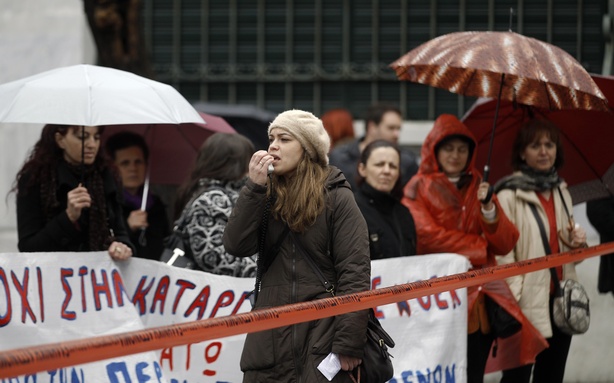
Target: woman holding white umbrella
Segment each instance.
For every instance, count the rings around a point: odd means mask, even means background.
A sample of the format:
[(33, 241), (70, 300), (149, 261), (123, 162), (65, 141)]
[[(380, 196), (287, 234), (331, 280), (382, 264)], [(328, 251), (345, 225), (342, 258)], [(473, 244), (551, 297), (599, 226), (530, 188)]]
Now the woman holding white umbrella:
[(107, 251), (114, 260), (128, 259), (133, 253), (133, 246), (128, 238), (119, 201), (119, 190), (116, 177), (104, 161), (100, 151), (100, 138), (103, 128), (95, 126), (76, 126), (47, 124), (43, 129), (41, 137), (34, 147), (29, 157), (16, 176), (16, 185), (13, 190), (17, 191), (18, 248), (23, 252), (66, 251)]

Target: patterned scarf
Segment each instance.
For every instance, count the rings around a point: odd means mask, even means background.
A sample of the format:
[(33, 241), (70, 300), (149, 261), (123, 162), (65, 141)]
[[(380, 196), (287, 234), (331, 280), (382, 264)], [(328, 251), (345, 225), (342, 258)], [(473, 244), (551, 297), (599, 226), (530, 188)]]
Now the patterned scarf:
[(555, 167), (546, 172), (539, 172), (523, 163), (520, 168), (521, 174), (515, 174), (502, 178), (494, 187), (495, 192), (505, 189), (510, 189), (514, 190), (519, 189), (540, 192), (553, 189), (559, 186), (563, 180), (559, 177)]

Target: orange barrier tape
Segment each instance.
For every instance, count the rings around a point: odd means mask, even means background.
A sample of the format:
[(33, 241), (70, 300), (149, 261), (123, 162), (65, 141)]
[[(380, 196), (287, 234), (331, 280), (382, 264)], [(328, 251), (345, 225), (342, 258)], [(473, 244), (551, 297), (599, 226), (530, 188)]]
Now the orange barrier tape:
[(596, 246), (524, 261), (457, 274), (347, 295), (253, 311), (249, 313), (178, 324), (86, 339), (62, 342), (0, 352), (0, 378), (6, 378), (117, 357), (251, 332), (259, 331), (351, 312), (460, 288), (486, 283), (492, 281), (556, 266), (614, 252), (614, 242)]

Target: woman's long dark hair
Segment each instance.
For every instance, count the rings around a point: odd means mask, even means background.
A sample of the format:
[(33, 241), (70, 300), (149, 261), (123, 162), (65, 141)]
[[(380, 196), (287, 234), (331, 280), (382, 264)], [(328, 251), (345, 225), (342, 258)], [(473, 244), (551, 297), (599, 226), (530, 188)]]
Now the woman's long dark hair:
[(238, 180), (246, 176), (250, 159), (255, 150), (253, 143), (243, 135), (235, 134), (215, 133), (204, 142), (200, 149), (193, 169), (188, 179), (178, 189), (174, 216), (178, 217), (194, 192), (198, 189), (200, 180), (204, 178), (222, 181), (233, 181)]
[[(55, 136), (56, 132), (65, 137), (73, 128), (74, 132), (83, 128), (79, 126), (48, 124), (42, 130), (40, 139), (34, 146), (24, 164), (17, 174), (11, 191), (15, 191), (19, 194), (28, 192), (37, 186), (40, 191), (41, 203), (43, 211), (48, 220), (52, 218), (60, 204), (57, 194), (58, 187), (57, 172), (58, 167), (64, 161), (64, 152), (57, 144)], [(92, 181), (88, 191), (92, 197), (93, 203), (90, 209), (89, 250), (105, 250), (109, 237), (104, 186), (101, 174), (109, 167), (99, 147), (94, 163), (90, 166), (77, 170), (89, 175)], [(26, 182), (20, 186), (20, 182), (23, 176), (27, 176)], [(104, 127), (100, 126), (97, 134), (102, 134)], [(117, 174), (111, 173), (117, 178)]]
[[(49, 201), (52, 196), (54, 200), (57, 185), (53, 186), (51, 181), (55, 179), (57, 169), (59, 164), (64, 161), (64, 157), (63, 150), (57, 145), (55, 136), (56, 132), (66, 137), (70, 128), (79, 129), (82, 127), (66, 125), (47, 124), (43, 127), (40, 138), (30, 152), (24, 164), (17, 174), (11, 191), (19, 193), (28, 190), (35, 185), (40, 184), (41, 188), (41, 192), (44, 201)], [(107, 165), (101, 150), (99, 148), (94, 162), (92, 166), (98, 170), (102, 171)], [(28, 181), (23, 186), (23, 190), (18, 190), (19, 181), (26, 173), (28, 176)], [(100, 126), (98, 130), (99, 135), (104, 131), (104, 127)], [(44, 204), (46, 207), (51, 208), (51, 205)]]

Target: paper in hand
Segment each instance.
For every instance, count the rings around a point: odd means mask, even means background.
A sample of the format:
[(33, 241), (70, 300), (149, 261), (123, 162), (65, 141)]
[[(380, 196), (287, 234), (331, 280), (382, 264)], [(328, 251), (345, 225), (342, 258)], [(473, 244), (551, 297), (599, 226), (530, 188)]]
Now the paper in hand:
[(341, 369), (340, 361), (336, 353), (331, 353), (325, 358), (324, 358), (317, 368), (330, 382)]

